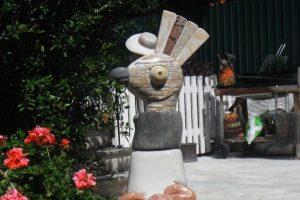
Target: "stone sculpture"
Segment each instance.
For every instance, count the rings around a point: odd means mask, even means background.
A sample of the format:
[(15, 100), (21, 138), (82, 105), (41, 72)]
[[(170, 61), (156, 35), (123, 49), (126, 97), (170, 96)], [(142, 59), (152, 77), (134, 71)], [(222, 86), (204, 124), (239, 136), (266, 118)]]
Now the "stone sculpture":
[[(127, 84), (127, 88), (137, 97), (144, 100), (146, 105), (145, 112), (138, 114), (135, 118), (135, 127), (136, 129), (132, 145), (133, 151), (131, 157), (131, 162), (129, 174), (128, 193), (119, 199), (140, 199), (142, 195), (146, 199), (195, 199), (194, 193), (186, 187), (186, 179), (180, 147), (182, 132), (182, 121), (181, 114), (176, 111), (176, 105), (183, 82), (183, 76), (181, 66), (208, 38), (209, 36), (205, 31), (192, 22), (174, 13), (167, 11), (163, 11), (158, 38), (153, 53), (145, 50), (139, 54), (146, 55), (135, 61), (126, 68), (116, 68), (111, 73), (111, 77), (122, 83)], [(154, 195), (164, 191), (168, 187), (174, 188), (179, 195), (173, 197), (169, 193), (162, 195)], [(153, 38), (144, 44), (153, 49)], [(143, 39), (140, 34), (138, 40)]]

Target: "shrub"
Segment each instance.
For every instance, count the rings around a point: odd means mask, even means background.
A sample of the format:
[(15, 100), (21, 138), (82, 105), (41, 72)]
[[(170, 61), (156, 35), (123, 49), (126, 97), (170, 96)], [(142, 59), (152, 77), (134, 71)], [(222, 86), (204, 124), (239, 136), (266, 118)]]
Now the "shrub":
[(20, 131), (8, 138), (0, 144), (0, 152), (2, 152), (0, 156), (0, 197), (1, 200), (11, 199), (18, 200), (26, 200), (26, 198), (34, 200), (44, 199), (79, 200), (81, 199), (88, 200), (104, 199), (92, 193), (92, 189), (96, 183), (96, 178), (90, 173), (83, 169), (76, 172), (72, 168), (74, 161), (68, 156), (68, 152), (73, 146), (67, 138), (57, 138), (48, 128), (42, 127), (37, 127), (25, 134)]
[(35, 0), (3, 0), (0, 5), (0, 93), (2, 97), (0, 107), (3, 118), (0, 122), (0, 130), (8, 133), (12, 133), (21, 128), (25, 131), (36, 124), (43, 124), (66, 137), (76, 140), (80, 140), (81, 130), (86, 127), (103, 125), (101, 119), (103, 114), (111, 113), (114, 106), (111, 89), (116, 84), (108, 79), (108, 74), (114, 66), (124, 64), (125, 54), (119, 46), (124, 46), (124, 40), (128, 37), (127, 32), (132, 27), (130, 23), (123, 20), (129, 17), (144, 14), (158, 7), (158, 0), (145, 1), (133, 0), (126, 1), (114, 0), (76, 0), (70, 1), (50, 0)]

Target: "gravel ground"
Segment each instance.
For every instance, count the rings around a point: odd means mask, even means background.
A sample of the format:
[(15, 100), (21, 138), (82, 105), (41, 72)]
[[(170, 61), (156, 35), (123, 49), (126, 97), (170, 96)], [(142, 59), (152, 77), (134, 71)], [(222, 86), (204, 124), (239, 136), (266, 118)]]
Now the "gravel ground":
[(198, 157), (198, 162), (186, 163), (185, 164), (186, 173), (189, 187), (195, 191), (197, 195), (197, 200), (300, 200), (300, 160), (296, 160), (292, 158), (247, 158), (235, 157), (224, 159), (215, 159), (211, 157)]

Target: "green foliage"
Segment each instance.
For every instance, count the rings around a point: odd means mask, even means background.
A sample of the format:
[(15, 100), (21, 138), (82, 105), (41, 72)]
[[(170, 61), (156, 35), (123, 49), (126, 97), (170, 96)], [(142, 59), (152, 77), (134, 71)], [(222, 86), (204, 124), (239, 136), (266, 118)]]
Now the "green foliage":
[(0, 131), (7, 133), (13, 132), (19, 128), (25, 130), (37, 124), (48, 126), (66, 136), (76, 139), (83, 128), (87, 126), (96, 126), (103, 125), (100, 120), (103, 113), (111, 113), (114, 106), (111, 89), (116, 84), (108, 79), (108, 74), (114, 66), (125, 64), (126, 50), (123, 46), (129, 30), (132, 32), (133, 24), (126, 22), (127, 18), (151, 12), (158, 8), (159, 0), (153, 0), (142, 1), (136, 0), (76, 0), (70, 1), (50, 0), (25, 0), (21, 1), (15, 0), (2, 0), (0, 5), (0, 93), (2, 98), (0, 108), (4, 117), (0, 124)]
[[(120, 86), (108, 79), (108, 75), (112, 68), (119, 65), (126, 65), (127, 54), (124, 43), (129, 34), (137, 30), (128, 19), (136, 16), (148, 14), (158, 9), (160, 1), (156, 0), (75, 0), (71, 1), (51, 0), (2, 0), (0, 4), (0, 94), (1, 98), (0, 107), (1, 114), (0, 127), (0, 134), (10, 135), (7, 143), (0, 147), (0, 195), (4, 193), (12, 184), (30, 199), (57, 199), (70, 200), (75, 199), (94, 200), (102, 198), (93, 195), (91, 191), (77, 191), (70, 177), (74, 172), (72, 166), (75, 161), (70, 158), (69, 153), (57, 146), (36, 146), (31, 144), (27, 145), (23, 143), (25, 135), (22, 131), (12, 134), (18, 130), (27, 130), (37, 124), (49, 127), (61, 137), (71, 138), (73, 144), (77, 145), (81, 141), (83, 130), (90, 127), (105, 126), (112, 126), (103, 117), (109, 117), (118, 104), (113, 101), (112, 87), (120, 91)], [(26, 168), (11, 170), (3, 166), (4, 152), (14, 147), (22, 147), (30, 159), (30, 165)]]
[[(34, 144), (24, 144), (25, 134), (20, 131), (10, 136), (5, 144), (0, 145), (0, 181), (0, 196), (6, 192), (8, 188), (15, 187), (24, 195), (30, 199), (39, 200), (39, 199), (43, 200), (47, 199), (51, 200), (55, 199), (60, 200), (103, 200), (100, 196), (95, 195), (91, 189), (81, 190), (77, 190), (72, 180), (74, 173), (72, 168), (74, 161), (68, 156), (68, 152), (71, 147), (65, 148), (61, 145), (58, 144), (54, 145), (46, 145), (38, 146)], [(23, 152), (27, 154), (26, 157), (30, 159), (29, 165), (25, 168), (13, 169), (9, 169), (2, 164), (7, 155), (3, 154), (14, 147), (23, 148)]]

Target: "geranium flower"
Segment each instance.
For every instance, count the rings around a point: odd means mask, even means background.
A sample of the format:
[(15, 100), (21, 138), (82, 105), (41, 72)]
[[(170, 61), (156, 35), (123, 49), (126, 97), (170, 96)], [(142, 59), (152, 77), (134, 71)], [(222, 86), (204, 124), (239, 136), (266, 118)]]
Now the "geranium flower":
[(21, 148), (14, 148), (12, 149), (6, 153), (7, 157), (8, 158), (3, 161), (4, 165), (10, 169), (14, 169), (26, 167), (30, 161), (30, 160), (25, 157), (27, 155), (23, 153), (23, 149)]
[(6, 143), (7, 137), (6, 137), (2, 135), (0, 135), (0, 145), (4, 145)]
[(96, 177), (95, 177), (91, 174), (87, 174), (86, 169), (82, 169), (77, 172), (76, 171), (73, 177), (73, 180), (77, 189), (81, 190), (86, 188), (91, 187), (96, 185)]
[(69, 145), (70, 143), (70, 141), (68, 139), (64, 138), (63, 138), (61, 142), (62, 145), (65, 146)]
[(28, 198), (20, 193), (17, 189), (14, 188), (6, 192), (6, 194), (2, 195), (0, 198), (0, 200), (28, 200)]
[(61, 145), (64, 150), (68, 150), (70, 146), (69, 147), (70, 141), (68, 139), (64, 138), (63, 138), (61, 142)]
[(55, 144), (56, 142), (55, 136), (51, 133), (49, 128), (47, 128), (38, 126), (27, 132), (29, 133), (27, 137), (25, 138), (24, 142), (25, 144), (34, 143), (37, 145), (50, 144)]

